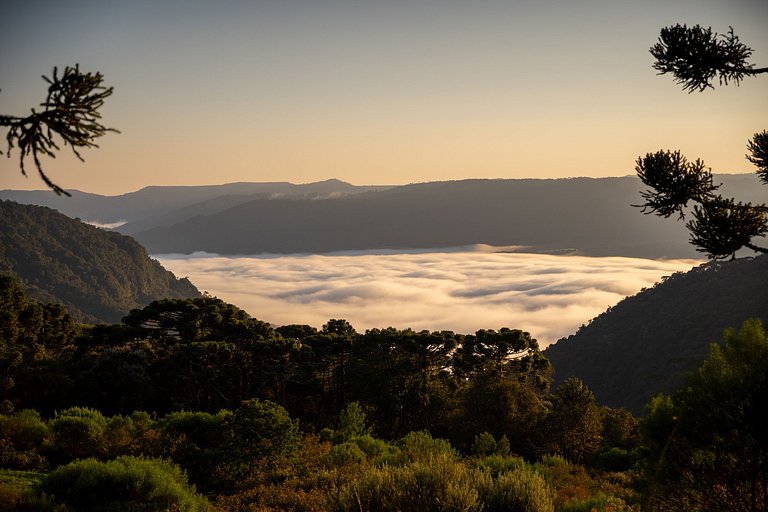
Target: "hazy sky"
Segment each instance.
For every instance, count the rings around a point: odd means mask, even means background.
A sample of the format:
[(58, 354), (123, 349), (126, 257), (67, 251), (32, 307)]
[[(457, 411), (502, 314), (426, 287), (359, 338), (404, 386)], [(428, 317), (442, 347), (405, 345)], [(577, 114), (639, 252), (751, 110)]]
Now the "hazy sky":
[(345, 318), (361, 333), (366, 329), (388, 327), (454, 331), (466, 334), (482, 329), (516, 328), (530, 332), (543, 347), (570, 333), (628, 295), (634, 294), (676, 271), (687, 271), (702, 262), (693, 260), (654, 260), (615, 257), (609, 258), (457, 250), (452, 252), (379, 253), (370, 251), (361, 254), (228, 257), (200, 254), (196, 257), (159, 255), (161, 263), (178, 276), (188, 276), (196, 286), (240, 307), (259, 319), (278, 325), (297, 323), (320, 327), (331, 318)]
[[(661, 27), (679, 22), (704, 25), (725, 33), (730, 25), (755, 52), (753, 60), (758, 66), (768, 66), (768, 3), (764, 0), (561, 0), (512, 1), (360, 0), (145, 1), (25, 0), (5, 4), (0, 21), (0, 114), (24, 114), (43, 99), (46, 86), (39, 76), (78, 62), (85, 71), (101, 71), (116, 91), (103, 110), (105, 122), (123, 132), (101, 139), (101, 149), (85, 151), (85, 164), (67, 155), (44, 163), (54, 181), (66, 187), (115, 195), (153, 184), (205, 184), (241, 181), (314, 181), (334, 177), (357, 184), (390, 184), (476, 177), (614, 176), (632, 174), (636, 156), (660, 149), (679, 148), (691, 157), (700, 157), (717, 172), (752, 172), (744, 156), (746, 142), (753, 133), (768, 128), (768, 77), (753, 78), (734, 86), (688, 95), (667, 76), (655, 76), (649, 51)], [(43, 188), (37, 177), (21, 178), (15, 161), (1, 158), (0, 188)]]

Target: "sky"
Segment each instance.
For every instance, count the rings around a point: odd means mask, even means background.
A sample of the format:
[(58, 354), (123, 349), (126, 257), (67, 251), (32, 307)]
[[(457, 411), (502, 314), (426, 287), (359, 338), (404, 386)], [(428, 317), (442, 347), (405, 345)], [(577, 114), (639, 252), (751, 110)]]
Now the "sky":
[(492, 248), (475, 247), (442, 252), (436, 251), (343, 253), (326, 255), (291, 255), (248, 257), (225, 257), (203, 253), (191, 256), (158, 255), (159, 262), (178, 276), (187, 277), (199, 288), (240, 307), (256, 318), (276, 325), (307, 324), (319, 328), (331, 318), (345, 318), (360, 332), (373, 328), (411, 328), (415, 330), (448, 330), (469, 335), (480, 329), (498, 329), (505, 327), (527, 331), (544, 347), (569, 334), (628, 295), (632, 295), (677, 271), (687, 271), (702, 262), (697, 260), (653, 260), (618, 257), (602, 258), (497, 252)]
[[(0, 22), (0, 114), (23, 115), (43, 100), (46, 86), (40, 75), (50, 75), (53, 68), (79, 63), (82, 71), (101, 72), (114, 91), (102, 110), (104, 123), (121, 131), (99, 139), (100, 148), (83, 151), (84, 164), (66, 152), (42, 163), (52, 179), (62, 187), (106, 194), (120, 194), (150, 185), (188, 185), (254, 181), (309, 182), (336, 178), (356, 184), (395, 184), (455, 179), (633, 175), (635, 158), (658, 149), (680, 149), (691, 158), (699, 157), (716, 172), (753, 172), (744, 156), (747, 139), (768, 127), (768, 76), (698, 94), (687, 94), (668, 76), (656, 76), (648, 49), (656, 41), (661, 27), (679, 23), (708, 25), (721, 34), (731, 26), (754, 51), (753, 63), (768, 66), (768, 3), (763, 0), (517, 0), (308, 0), (194, 1), (28, 0), (5, 4)], [(37, 176), (22, 177), (13, 159), (0, 158), (0, 188), (44, 189)]]

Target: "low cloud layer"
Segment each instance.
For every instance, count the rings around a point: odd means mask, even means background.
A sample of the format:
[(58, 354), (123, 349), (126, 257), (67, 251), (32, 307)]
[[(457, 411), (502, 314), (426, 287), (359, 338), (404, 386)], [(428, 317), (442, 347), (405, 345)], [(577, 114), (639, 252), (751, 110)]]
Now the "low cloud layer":
[(452, 331), (471, 334), (480, 329), (517, 328), (530, 332), (543, 347), (574, 332), (577, 328), (622, 299), (677, 271), (686, 271), (701, 262), (694, 260), (654, 260), (614, 257), (604, 258), (464, 250), (441, 252), (384, 253), (366, 252), (357, 254), (226, 257), (200, 253), (191, 256), (165, 255), (157, 256), (161, 263), (178, 276), (186, 276), (200, 289), (241, 307), (257, 318), (277, 325), (308, 324), (320, 328), (329, 318), (345, 318), (358, 330), (388, 327)]

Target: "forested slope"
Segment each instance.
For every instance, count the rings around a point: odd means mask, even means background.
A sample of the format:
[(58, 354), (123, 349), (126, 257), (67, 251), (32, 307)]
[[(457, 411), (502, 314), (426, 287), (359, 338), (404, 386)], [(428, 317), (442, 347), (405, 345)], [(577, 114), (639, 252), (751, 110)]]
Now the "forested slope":
[(144, 248), (132, 238), (85, 224), (45, 207), (23, 205), (9, 201), (0, 201), (0, 271), (17, 276), (31, 297), (41, 301), (63, 303), (74, 317), (81, 322), (116, 322), (132, 309), (146, 305), (153, 300), (169, 297), (182, 298), (200, 296), (199, 291), (186, 279), (178, 279), (149, 256)]
[(547, 348), (544, 352), (553, 364), (557, 383), (571, 376), (578, 376), (593, 390), (599, 402), (612, 407), (627, 407), (638, 414), (651, 397), (660, 392), (673, 392), (683, 384), (685, 374), (698, 368), (707, 356), (711, 342), (721, 342), (725, 328), (738, 328), (746, 318), (756, 317), (768, 324), (768, 256), (706, 263), (686, 273), (677, 273), (656, 285), (622, 301), (584, 326), (576, 333)]

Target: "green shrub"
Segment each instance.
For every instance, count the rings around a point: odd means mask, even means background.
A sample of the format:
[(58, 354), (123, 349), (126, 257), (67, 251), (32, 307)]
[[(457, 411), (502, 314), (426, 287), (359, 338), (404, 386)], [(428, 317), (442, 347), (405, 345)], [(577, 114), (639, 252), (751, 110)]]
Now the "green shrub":
[(9, 439), (17, 450), (24, 451), (39, 450), (43, 443), (48, 430), (47, 426), (40, 416), (38, 411), (26, 409), (7, 416), (0, 416), (0, 439), (5, 438)]
[(450, 458), (456, 458), (456, 453), (449, 441), (442, 439), (435, 439), (426, 431), (414, 431), (409, 433), (399, 440), (398, 445), (406, 461), (427, 461), (438, 456), (444, 455)]
[(50, 457), (53, 463), (58, 464), (75, 459), (104, 456), (106, 452), (106, 446), (105, 433), (107, 425), (107, 420), (98, 410), (82, 407), (73, 407), (57, 413), (48, 424), (50, 436)]
[(372, 428), (366, 425), (366, 416), (362, 408), (358, 402), (351, 402), (340, 412), (338, 429), (334, 430), (333, 439), (333, 443), (339, 443), (347, 441), (353, 437), (369, 435)]
[(399, 448), (380, 439), (376, 439), (369, 435), (352, 437), (349, 442), (356, 444), (365, 454), (370, 459), (374, 459), (374, 463), (379, 463), (394, 461), (399, 453)]
[(499, 454), (495, 454), (476, 459), (472, 462), (474, 467), (482, 471), (489, 471), (492, 477), (496, 478), (499, 475), (522, 467), (526, 467), (526, 463), (522, 458), (518, 457), (503, 456)]
[(163, 439), (167, 441), (182, 437), (188, 442), (207, 448), (221, 444), (221, 430), (226, 419), (232, 414), (228, 411), (219, 411), (216, 415), (205, 412), (180, 411), (169, 413), (157, 422)]
[(210, 509), (207, 500), (196, 492), (187, 482), (186, 476), (179, 467), (167, 461), (158, 459), (147, 459), (124, 456), (111, 461), (101, 462), (94, 459), (79, 460), (58, 468), (45, 477), (40, 485), (40, 490), (52, 498), (57, 505), (62, 504), (73, 510), (87, 510), (95, 512), (108, 511), (156, 511), (177, 510), (187, 512), (206, 511)]
[(606, 511), (617, 512), (629, 510), (624, 501), (618, 498), (606, 496), (604, 493), (598, 493), (583, 500), (575, 499), (570, 501), (561, 506), (558, 512), (601, 512)]
[(520, 467), (501, 474), (497, 478), (481, 477), (477, 478), (476, 483), (485, 512), (554, 512), (552, 492), (541, 475), (525, 467)]
[(42, 477), (41, 473), (30, 471), (0, 470), (0, 512), (21, 512), (26, 511), (33, 512), (47, 510), (53, 510), (53, 506), (47, 498), (42, 496), (36, 496), (34, 492), (35, 485), (39, 483)]
[(607, 471), (625, 471), (632, 468), (634, 461), (633, 455), (626, 450), (618, 447), (614, 447), (599, 454), (596, 461), (596, 465), (600, 468)]
[(344, 488), (339, 497), (336, 509), (343, 512), (364, 510), (372, 512), (379, 511), (422, 512), (436, 510), (444, 512), (472, 512), (481, 510), (478, 493), (474, 487), (471, 472), (462, 464), (454, 460), (452, 456), (444, 453), (426, 461), (418, 461), (405, 466), (372, 468), (356, 482)]
[(357, 464), (365, 462), (367, 459), (366, 455), (358, 445), (352, 442), (346, 442), (344, 443), (333, 446), (330, 452), (330, 455), (335, 465), (341, 466), (351, 464)]
[(472, 454), (480, 456), (486, 456), (495, 453), (497, 444), (492, 434), (483, 431), (481, 434), (475, 436), (472, 448)]
[(223, 464), (226, 468), (226, 474), (231, 478), (238, 479), (266, 462), (273, 464), (292, 456), (299, 447), (301, 436), (297, 419), (292, 419), (284, 408), (270, 401), (261, 401), (257, 399), (245, 400), (225, 421), (223, 427), (224, 442), (223, 447)]

